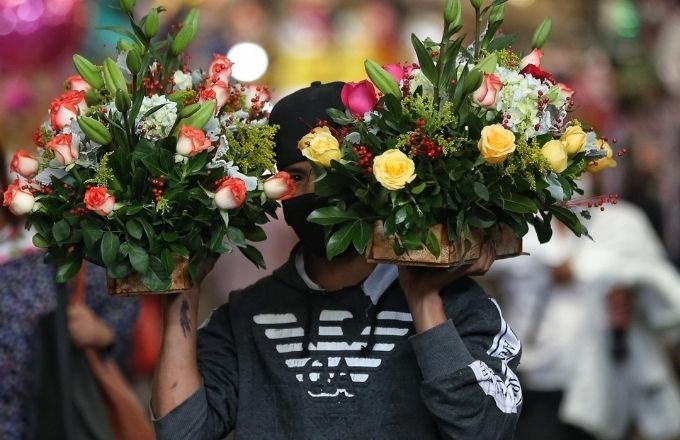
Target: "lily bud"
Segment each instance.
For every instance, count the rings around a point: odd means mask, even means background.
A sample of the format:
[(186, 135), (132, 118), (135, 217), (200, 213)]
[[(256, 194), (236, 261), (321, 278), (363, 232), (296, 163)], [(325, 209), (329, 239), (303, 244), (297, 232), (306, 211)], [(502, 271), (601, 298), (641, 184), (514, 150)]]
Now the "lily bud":
[(123, 11), (124, 12), (130, 16), (133, 12), (136, 2), (136, 0), (120, 0), (120, 6)]
[(157, 9), (153, 8), (149, 13), (143, 20), (143, 30), (146, 37), (150, 39), (154, 37), (158, 31), (159, 25), (159, 14)]
[(73, 63), (76, 70), (85, 81), (89, 84), (95, 89), (99, 89), (104, 86), (104, 82), (101, 74), (99, 70), (95, 65), (85, 58), (80, 55), (76, 54), (73, 57)]
[(447, 25), (454, 24), (454, 26), (460, 23), (462, 17), (461, 12), (461, 7), (460, 0), (447, 0), (444, 13), (444, 20)]
[(141, 69), (142, 60), (140, 55), (136, 48), (131, 48), (127, 54), (126, 59), (126, 64), (128, 68), (131, 72), (134, 75), (138, 74)]
[(552, 22), (550, 18), (546, 18), (539, 26), (536, 30), (533, 36), (532, 44), (532, 48), (539, 49), (544, 45), (548, 38), (551, 32), (552, 26)]
[(127, 83), (124, 77), (122, 72), (116, 62), (110, 58), (106, 58), (104, 62), (104, 67), (103, 71), (104, 75), (104, 83), (107, 89), (111, 94), (115, 96), (116, 90), (123, 90), (127, 91)]
[(198, 18), (199, 14), (197, 9), (193, 8), (189, 13), (185, 19), (182, 27), (170, 44), (170, 50), (171, 54), (176, 56), (182, 53), (191, 42), (195, 36), (198, 26)]
[(116, 109), (122, 113), (126, 112), (130, 109), (131, 105), (131, 100), (127, 90), (120, 89), (116, 91), (115, 98), (115, 103)]
[(470, 2), (475, 9), (478, 10), (480, 9), (482, 4), (483, 0), (470, 0)]

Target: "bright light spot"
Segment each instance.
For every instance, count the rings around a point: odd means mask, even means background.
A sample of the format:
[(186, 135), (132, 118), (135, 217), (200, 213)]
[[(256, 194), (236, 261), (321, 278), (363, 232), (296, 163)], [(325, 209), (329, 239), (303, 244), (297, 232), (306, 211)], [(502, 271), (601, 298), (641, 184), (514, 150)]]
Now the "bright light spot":
[(528, 7), (534, 4), (536, 0), (510, 0), (509, 3), (514, 6), (519, 7)]
[(234, 64), (232, 68), (232, 75), (237, 81), (248, 82), (254, 81), (261, 77), (266, 71), (268, 67), (268, 56), (266, 52), (260, 45), (250, 42), (243, 42), (235, 45), (228, 51), (227, 56)]

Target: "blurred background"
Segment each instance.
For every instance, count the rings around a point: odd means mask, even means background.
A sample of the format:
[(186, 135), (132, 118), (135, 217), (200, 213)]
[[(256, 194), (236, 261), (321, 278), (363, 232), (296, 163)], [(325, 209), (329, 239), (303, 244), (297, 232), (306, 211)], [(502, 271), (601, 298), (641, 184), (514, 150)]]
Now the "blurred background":
[[(667, 261), (677, 266), (680, 261), (680, 108), (680, 0), (508, 0), (503, 32), (520, 34), (513, 48), (527, 54), (533, 31), (546, 15), (553, 18), (553, 34), (545, 48), (544, 67), (576, 91), (576, 116), (629, 152), (612, 172), (603, 173), (597, 188), (601, 193), (615, 194), (639, 207), (655, 233)], [(200, 8), (200, 30), (190, 49), (190, 67), (207, 66), (214, 53), (225, 53), (236, 63), (232, 74), (237, 81), (269, 84), (274, 100), (313, 81), (364, 80), (363, 61), (368, 58), (384, 63), (416, 60), (410, 45), (410, 34), (438, 39), (444, 0), (139, 0), (137, 8), (140, 14), (151, 6), (162, 5), (168, 10), (161, 14), (161, 30), (181, 21), (190, 7)], [(116, 0), (0, 0), (0, 142), (4, 145), (8, 160), (15, 149), (35, 150), (31, 138), (36, 127), (45, 119), (50, 101), (59, 93), (67, 76), (72, 74), (71, 56), (75, 51), (93, 60), (114, 55), (118, 34), (98, 29), (104, 26), (127, 26)], [(245, 286), (267, 273), (255, 269), (238, 255), (228, 255), (222, 258), (204, 286), (202, 317), (207, 317), (211, 308), (227, 300), (228, 291)], [(296, 239), (282, 221), (267, 225), (269, 240), (261, 246), (270, 271), (284, 261)], [(470, 27), (472, 10), (465, 1), (466, 26)], [(144, 378), (140, 377), (140, 398), (145, 401)]]

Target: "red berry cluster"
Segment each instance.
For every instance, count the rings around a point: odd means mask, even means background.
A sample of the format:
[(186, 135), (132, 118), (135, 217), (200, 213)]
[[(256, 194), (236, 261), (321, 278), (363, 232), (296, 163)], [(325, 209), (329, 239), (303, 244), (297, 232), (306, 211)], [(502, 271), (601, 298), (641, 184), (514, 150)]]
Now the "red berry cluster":
[(600, 208), (601, 212), (605, 210), (605, 204), (610, 204), (614, 205), (618, 203), (619, 197), (617, 194), (610, 194), (608, 195), (603, 195), (591, 197), (581, 197), (575, 198), (571, 200), (564, 205), (567, 207), (579, 207), (596, 208)]
[(160, 177), (150, 179), (152, 188), (152, 192), (155, 202), (158, 202), (162, 198), (164, 191), (165, 183), (164, 178), (165, 177), (161, 175)]
[(420, 155), (425, 155), (430, 159), (434, 159), (441, 155), (443, 151), (441, 147), (434, 140), (424, 133), (425, 119), (419, 118), (416, 122), (416, 129), (410, 132), (406, 146), (410, 148), (411, 154), (415, 156)]
[(374, 157), (374, 154), (369, 151), (365, 146), (361, 145), (362, 146), (354, 147), (354, 152), (358, 158), (357, 162), (359, 166), (364, 168), (368, 173), (372, 173), (373, 169), (372, 170), (372, 165)]
[(29, 185), (25, 185), (20, 189), (30, 192), (33, 196), (42, 195), (47, 195), (52, 194), (54, 190), (51, 184), (46, 185), (39, 183), (39, 187)]
[(250, 100), (251, 103), (250, 112), (251, 117), (255, 117), (261, 113), (263, 109), (265, 104), (270, 101), (271, 97), (271, 93), (269, 89), (265, 87), (257, 86), (255, 89), (255, 94)]
[(146, 96), (150, 96), (157, 93), (160, 94), (168, 94), (173, 91), (174, 81), (173, 76), (169, 77), (164, 83), (162, 80), (163, 67), (160, 63), (156, 62), (153, 69), (148, 69), (146, 74), (142, 81)]

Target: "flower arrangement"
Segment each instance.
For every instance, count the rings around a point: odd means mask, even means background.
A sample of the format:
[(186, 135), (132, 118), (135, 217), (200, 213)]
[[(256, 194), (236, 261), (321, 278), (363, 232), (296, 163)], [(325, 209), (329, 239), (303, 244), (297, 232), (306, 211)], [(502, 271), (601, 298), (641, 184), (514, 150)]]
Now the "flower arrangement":
[(156, 36), (163, 7), (154, 8), (138, 22), (133, 17), (134, 0), (121, 0), (121, 6), (128, 16), (132, 30), (111, 29), (125, 37), (118, 43), (118, 60), (107, 58), (99, 66), (76, 54), (73, 59), (78, 74), (66, 79), (65, 92), (50, 104), (49, 119), (34, 134), (40, 156), (34, 157), (19, 149), (14, 156), (11, 170), (22, 176), (4, 192), (4, 203), (16, 214), (27, 214), (27, 227), (35, 228), (34, 245), (47, 249), (48, 260), (56, 264), (58, 281), (65, 281), (76, 275), (83, 258), (106, 267), (110, 278), (121, 279), (136, 274), (145, 287), (154, 291), (168, 290), (176, 261), (188, 261), (189, 272), (195, 278), (201, 262), (211, 254), (229, 252), (236, 247), (258, 266), (264, 264), (261, 254), (249, 242), (266, 239), (261, 227), (275, 211), (276, 199), (286, 194), (281, 176), (269, 183), (268, 199), (263, 178), (273, 167), (273, 136), (276, 128), (266, 124), (270, 97), (268, 89), (231, 82), (231, 60), (216, 54), (207, 70), (188, 70), (182, 53), (197, 32), (198, 10), (191, 10), (178, 30), (161, 39)]
[(534, 33), (532, 50), (523, 58), (510, 47), (514, 36), (496, 34), (504, 19), (505, 0), (495, 0), (484, 7), (482, 0), (469, 1), (474, 9), (476, 27), (472, 44), (464, 45), (460, 0), (447, 0), (444, 13), (444, 31), (440, 43), (411, 36), (418, 63), (381, 66), (367, 59), (365, 66), (369, 79), (344, 85), (341, 97), (346, 110), (328, 109), (331, 122), (322, 120), (298, 145), (304, 155), (315, 164), (317, 194), (328, 199), (329, 205), (312, 213), (308, 220), (330, 227), (326, 253), (332, 258), (352, 246), (363, 253), (374, 235), (374, 222), (382, 222), (385, 235), (394, 237), (395, 254), (426, 249), (437, 257), (441, 244), (432, 227), (442, 224), (450, 241), (466, 241), (474, 231), (489, 231), (503, 224), (521, 238), (533, 223), (543, 243), (551, 238), (551, 220), (554, 216), (579, 236), (587, 232), (579, 216), (589, 216), (573, 199), (579, 192), (578, 179), (585, 171), (596, 172), (616, 165), (610, 145), (587, 126), (568, 116), (574, 105), (574, 92), (541, 68), (542, 47), (551, 31), (551, 20), (545, 20)]

